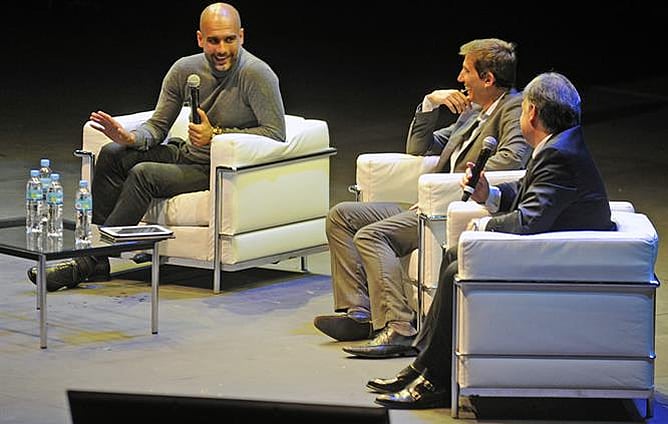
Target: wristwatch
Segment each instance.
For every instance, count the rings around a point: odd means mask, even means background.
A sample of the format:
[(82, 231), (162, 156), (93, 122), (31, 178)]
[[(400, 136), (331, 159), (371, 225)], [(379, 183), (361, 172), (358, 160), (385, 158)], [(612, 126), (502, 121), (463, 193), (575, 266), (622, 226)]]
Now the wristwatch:
[(213, 126), (212, 129), (213, 136), (219, 135), (223, 133), (223, 129), (217, 126)]

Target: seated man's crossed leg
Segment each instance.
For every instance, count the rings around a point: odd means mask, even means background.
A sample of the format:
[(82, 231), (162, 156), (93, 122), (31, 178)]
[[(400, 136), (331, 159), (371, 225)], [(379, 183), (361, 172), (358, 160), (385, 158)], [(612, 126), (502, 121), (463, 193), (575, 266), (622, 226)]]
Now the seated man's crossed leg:
[(348, 353), (364, 357), (413, 356), (418, 352), (411, 346), (417, 332), (413, 324), (415, 316), (408, 300), (401, 258), (417, 248), (417, 232), (418, 218), (415, 210), (407, 210), (408, 206), (395, 203), (369, 202), (342, 202), (333, 207), (328, 214), (327, 225), (327, 235), (330, 248), (334, 304), (334, 309), (339, 315), (317, 316), (313, 324), (325, 334), (339, 341), (349, 341), (371, 339), (366, 345), (342, 348)]

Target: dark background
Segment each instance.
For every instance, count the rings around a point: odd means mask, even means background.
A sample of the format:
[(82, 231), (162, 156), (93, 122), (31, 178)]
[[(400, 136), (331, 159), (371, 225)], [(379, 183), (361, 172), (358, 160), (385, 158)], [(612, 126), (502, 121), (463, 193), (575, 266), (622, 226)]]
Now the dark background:
[[(457, 50), (461, 44), (475, 38), (497, 37), (518, 43), (520, 89), (538, 72), (553, 70), (567, 74), (583, 93), (592, 85), (612, 85), (664, 74), (665, 11), (641, 6), (639, 2), (618, 2), (614, 5), (555, 2), (536, 2), (526, 7), (507, 2), (487, 4), (479, 2), (381, 2), (377, 1), (303, 2), (275, 2), (239, 0), (232, 3), (240, 10), (246, 34), (245, 47), (269, 63), (279, 76), (287, 113), (326, 120), (330, 126), (331, 142), (340, 152), (333, 160), (334, 202), (347, 196), (341, 186), (354, 181), (354, 159), (360, 152), (403, 151), (406, 132), (415, 106), (425, 93), (437, 88), (459, 87), (456, 78), (462, 62)], [(12, 5), (5, 3), (0, 23), (2, 46), (0, 121), (0, 141), (19, 150), (26, 139), (40, 137), (40, 154), (53, 156), (54, 145), (74, 149), (80, 145), (81, 127), (92, 110), (101, 109), (115, 115), (153, 109), (163, 75), (176, 58), (200, 51), (195, 36), (200, 12), (209, 1), (166, 2), (57, 0)], [(38, 152), (24, 152), (33, 160)], [(583, 96), (586, 121), (587, 98)]]

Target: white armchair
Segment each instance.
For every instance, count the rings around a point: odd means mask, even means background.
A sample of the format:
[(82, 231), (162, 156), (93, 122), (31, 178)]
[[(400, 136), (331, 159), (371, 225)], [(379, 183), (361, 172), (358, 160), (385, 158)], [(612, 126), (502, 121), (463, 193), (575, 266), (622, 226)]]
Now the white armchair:
[[(448, 238), (446, 219), (447, 209), (450, 202), (461, 200), (462, 192), (459, 184), (463, 175), (459, 173), (433, 173), (438, 161), (438, 156), (416, 156), (398, 153), (359, 154), (357, 161), (355, 190), (359, 201), (390, 201), (414, 204), (418, 202), (419, 220), (418, 236), (420, 247), (402, 260), (407, 278), (414, 287), (414, 310), (423, 312), (418, 314), (418, 327), (421, 326), (422, 319), (431, 304), (431, 295), (436, 289), (443, 248), (456, 242), (457, 238)], [(524, 170), (486, 172), (487, 177), (493, 184), (518, 179), (524, 175)], [(453, 237), (459, 232), (452, 230)]]
[[(329, 159), (337, 150), (329, 146), (329, 133), (326, 121), (286, 115), (286, 143), (280, 142), (262, 136), (232, 133), (215, 136), (211, 146), (211, 190), (182, 194), (172, 198), (153, 201), (142, 222), (165, 225), (174, 230), (175, 238), (160, 244), (161, 263), (214, 269), (213, 291), (217, 294), (220, 290), (221, 270), (234, 271), (273, 263), (290, 258), (301, 257), (304, 270), (308, 255), (327, 250), (325, 220), (329, 207)], [(111, 141), (87, 122), (83, 128), (83, 151), (74, 153), (83, 157), (82, 178), (92, 179), (91, 166), (102, 145)], [(170, 131), (169, 137), (187, 138), (189, 108), (184, 108)], [(128, 115), (114, 117), (128, 129), (133, 129), (151, 116), (152, 110)]]
[[(652, 416), (654, 377), (655, 292), (659, 284), (654, 272), (658, 246), (658, 237), (655, 228), (646, 216), (635, 212), (629, 202), (611, 202), (612, 218), (617, 225), (617, 231), (566, 231), (529, 235), (463, 231), (458, 242), (458, 272), (454, 289), (452, 400), (452, 415), (457, 418), (459, 411), (459, 396), (492, 396), (634, 398), (646, 399), (646, 417)], [(460, 229), (473, 217), (485, 214), (477, 205), (454, 202), (449, 207), (448, 222)]]

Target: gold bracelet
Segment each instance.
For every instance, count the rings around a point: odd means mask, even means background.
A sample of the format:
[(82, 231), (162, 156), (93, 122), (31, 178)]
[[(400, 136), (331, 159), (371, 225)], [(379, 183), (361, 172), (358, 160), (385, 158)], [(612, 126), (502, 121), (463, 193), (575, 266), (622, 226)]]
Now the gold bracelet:
[(219, 135), (223, 133), (223, 129), (217, 126), (213, 126), (215, 127), (212, 127), (212, 131), (214, 136)]

